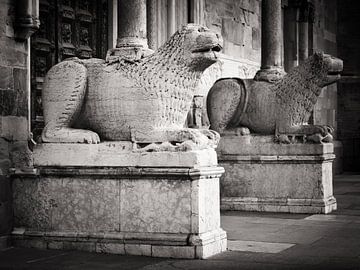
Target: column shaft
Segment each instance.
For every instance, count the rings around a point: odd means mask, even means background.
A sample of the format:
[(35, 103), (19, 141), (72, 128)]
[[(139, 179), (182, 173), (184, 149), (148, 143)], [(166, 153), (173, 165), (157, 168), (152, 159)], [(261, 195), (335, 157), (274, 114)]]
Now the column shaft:
[(310, 9), (310, 5), (307, 0), (303, 0), (300, 2), (299, 9), (299, 16), (298, 20), (299, 28), (299, 37), (298, 35), (299, 43), (299, 62), (301, 63), (308, 57), (309, 51), (309, 21)]
[(298, 65), (298, 42), (297, 35), (298, 31), (297, 20), (297, 8), (292, 6), (288, 6), (285, 12), (284, 17), (284, 63), (285, 71), (287, 72), (294, 67)]
[(175, 33), (176, 29), (176, 16), (175, 12), (176, 6), (175, 0), (168, 0), (167, 3), (167, 38), (170, 38), (171, 35)]
[(255, 76), (255, 80), (267, 81), (272, 82), (282, 78), (285, 73), (282, 66), (282, 44), (283, 40), (282, 35), (282, 11), (281, 0), (262, 0), (262, 25), (261, 56), (261, 70), (259, 70)]
[(282, 38), (281, 31), (282, 33), (281, 20), (281, 0), (262, 0), (262, 46), (261, 69), (270, 69), (273, 67), (281, 67), (281, 46)]
[(305, 62), (304, 61), (307, 57), (308, 59), (308, 47), (309, 49), (308, 40), (308, 22), (299, 22), (299, 63)]
[(118, 31), (117, 46), (118, 48), (125, 47), (138, 47), (147, 48), (146, 25), (146, 0), (118, 0)]

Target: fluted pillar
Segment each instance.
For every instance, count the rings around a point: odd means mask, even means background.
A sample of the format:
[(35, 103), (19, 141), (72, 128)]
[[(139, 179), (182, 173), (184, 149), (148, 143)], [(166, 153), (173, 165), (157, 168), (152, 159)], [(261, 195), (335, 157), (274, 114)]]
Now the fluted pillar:
[(283, 43), (282, 32), (281, 13), (282, 11), (281, 0), (262, 0), (262, 38), (261, 43), (262, 47), (261, 52), (261, 70), (258, 71), (255, 77), (255, 80), (272, 81), (276, 80), (282, 77), (285, 73), (283, 69), (282, 62), (282, 41)]

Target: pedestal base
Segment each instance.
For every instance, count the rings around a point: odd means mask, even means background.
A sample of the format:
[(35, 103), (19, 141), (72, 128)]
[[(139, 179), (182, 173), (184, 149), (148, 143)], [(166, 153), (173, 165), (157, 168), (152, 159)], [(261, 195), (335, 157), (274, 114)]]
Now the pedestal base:
[(221, 179), (221, 210), (230, 210), (260, 211), (275, 212), (308, 213), (329, 213), (337, 208), (335, 197), (333, 197), (332, 176), (333, 147), (332, 143), (322, 144), (292, 144), (288, 145), (273, 143), (273, 136), (226, 136), (221, 138), (220, 144), (218, 148), (219, 154), (219, 164), (225, 168), (225, 173)]
[[(226, 234), (220, 227), (219, 186), (219, 178), (223, 172), (223, 168), (217, 166), (215, 150), (170, 153), (166, 152), (149, 153), (119, 152), (121, 144), (104, 144), (97, 145), (78, 145), (44, 144), (34, 151), (35, 163), (38, 167), (39, 175), (34, 178), (14, 177), (13, 183), (14, 201), (15, 229), (12, 234), (14, 245), (20, 246), (55, 249), (75, 249), (95, 252), (181, 258), (205, 258), (226, 250)], [(103, 160), (109, 160), (112, 151), (114, 160), (106, 167)], [(65, 160), (58, 159), (70, 148), (72, 149)], [(78, 160), (87, 160), (89, 165), (80, 164)], [(101, 166), (94, 166), (96, 159)], [(71, 159), (76, 166), (70, 166)]]

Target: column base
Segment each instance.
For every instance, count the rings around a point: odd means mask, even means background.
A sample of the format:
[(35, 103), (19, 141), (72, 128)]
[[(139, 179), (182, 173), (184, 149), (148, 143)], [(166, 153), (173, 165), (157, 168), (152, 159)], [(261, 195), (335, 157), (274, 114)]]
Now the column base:
[(120, 59), (125, 59), (128, 61), (137, 61), (154, 53), (154, 51), (146, 47), (136, 46), (130, 46), (126, 47), (114, 48), (107, 51), (106, 60), (106, 62), (114, 62), (119, 60)]
[(254, 78), (255, 81), (259, 81), (274, 82), (283, 78), (286, 73), (283, 69), (283, 68), (274, 67), (272, 68), (266, 69), (262, 69), (258, 70)]

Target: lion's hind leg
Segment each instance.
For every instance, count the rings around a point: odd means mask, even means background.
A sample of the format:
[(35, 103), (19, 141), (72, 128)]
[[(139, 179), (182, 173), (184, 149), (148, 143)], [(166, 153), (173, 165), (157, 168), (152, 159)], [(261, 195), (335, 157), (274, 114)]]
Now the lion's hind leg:
[(245, 87), (242, 81), (237, 78), (223, 78), (216, 82), (209, 91), (207, 99), (207, 110), (210, 123), (210, 128), (222, 134), (226, 134), (229, 129), (231, 133), (246, 135), (250, 132), (244, 133), (237, 129), (241, 126), (241, 119), (245, 110), (247, 102), (247, 95)]
[(85, 66), (75, 61), (70, 60), (62, 62), (56, 65), (50, 70), (46, 76), (43, 91), (43, 102), (45, 127), (42, 133), (42, 142), (65, 143), (96, 143), (100, 142), (98, 134), (89, 130), (71, 128), (73, 124), (76, 121), (80, 113), (84, 100), (87, 84), (87, 71)]

